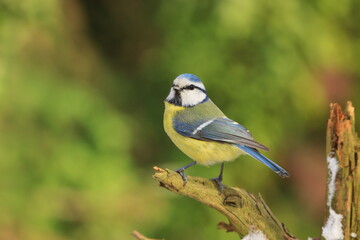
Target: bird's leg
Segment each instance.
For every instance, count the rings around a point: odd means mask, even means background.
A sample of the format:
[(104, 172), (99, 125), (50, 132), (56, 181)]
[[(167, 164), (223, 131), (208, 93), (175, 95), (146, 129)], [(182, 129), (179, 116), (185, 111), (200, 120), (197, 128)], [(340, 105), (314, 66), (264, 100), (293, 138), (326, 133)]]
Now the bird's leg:
[(214, 181), (217, 183), (220, 193), (221, 192), (222, 192), (224, 187), (223, 183), (222, 185), (223, 176), (224, 162), (221, 164), (221, 168), (219, 176), (215, 178), (210, 179)]
[(176, 170), (175, 171), (180, 174), (184, 182), (184, 186), (186, 185), (187, 181), (187, 177), (185, 173), (184, 174), (184, 170), (198, 163), (195, 161), (194, 161), (192, 162), (191, 163), (184, 166)]

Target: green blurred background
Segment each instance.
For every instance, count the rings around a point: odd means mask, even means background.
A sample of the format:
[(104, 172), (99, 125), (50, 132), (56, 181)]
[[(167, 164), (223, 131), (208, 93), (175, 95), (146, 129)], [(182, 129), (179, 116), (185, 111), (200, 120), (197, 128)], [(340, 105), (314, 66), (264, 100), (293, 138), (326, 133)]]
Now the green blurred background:
[[(251, 0), (199, 1), (89, 0), (0, 0), (0, 240), (77, 239), (131, 239), (131, 230), (137, 230), (150, 237), (172, 240), (191, 239), (238, 239), (237, 234), (216, 230), (216, 223), (226, 220), (222, 215), (194, 201), (168, 192), (160, 188), (152, 178), (154, 165), (175, 169), (188, 163), (189, 159), (176, 148), (164, 133), (162, 124), (163, 102), (175, 77), (182, 73), (194, 73), (203, 80), (212, 99), (228, 116), (250, 129), (256, 139), (272, 149), (267, 155), (293, 174), (290, 179), (282, 179), (260, 163), (245, 156), (225, 166), (225, 184), (244, 188), (254, 193), (259, 192), (279, 219), (286, 224), (291, 233), (303, 239), (320, 235), (325, 206), (326, 167), (325, 162), (325, 134), (329, 103), (336, 101), (344, 106), (347, 100), (352, 100), (359, 113), (360, 87), (360, 2), (356, 0), (337, 1), (331, 0), (298, 1), (294, 0), (255, 1)], [(187, 170), (187, 174), (211, 178), (218, 174), (219, 166), (207, 167), (196, 166)]]

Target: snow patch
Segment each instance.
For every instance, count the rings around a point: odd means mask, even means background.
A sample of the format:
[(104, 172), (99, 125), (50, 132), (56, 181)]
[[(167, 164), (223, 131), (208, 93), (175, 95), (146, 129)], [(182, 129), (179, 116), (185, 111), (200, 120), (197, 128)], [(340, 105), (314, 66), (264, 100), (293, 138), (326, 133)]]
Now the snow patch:
[(331, 205), (335, 192), (336, 188), (335, 183), (337, 173), (339, 169), (338, 161), (333, 157), (328, 157), (327, 160), (328, 164), (329, 176), (330, 179), (328, 185), (328, 198), (327, 205), (329, 208), (329, 216), (324, 227), (322, 229), (322, 236), (327, 240), (343, 240), (344, 236), (341, 222), (343, 218), (342, 214), (338, 214), (332, 209)]
[(354, 232), (353, 231), (350, 235), (352, 238), (356, 238), (357, 236), (358, 235)]
[(251, 231), (245, 236), (244, 237), (242, 240), (268, 240), (266, 236), (259, 230), (254, 230), (256, 231)]
[(329, 176), (330, 178), (328, 186), (328, 199), (327, 204), (330, 208), (331, 207), (331, 203), (335, 193), (335, 181), (337, 173), (339, 169), (338, 160), (337, 162), (336, 158), (330, 157), (327, 158), (329, 172)]
[(322, 236), (327, 240), (340, 240), (344, 239), (344, 233), (343, 235), (342, 225), (341, 220), (342, 222), (343, 217), (341, 214), (337, 214), (331, 207), (329, 210), (329, 216), (327, 221), (325, 225), (322, 229)]

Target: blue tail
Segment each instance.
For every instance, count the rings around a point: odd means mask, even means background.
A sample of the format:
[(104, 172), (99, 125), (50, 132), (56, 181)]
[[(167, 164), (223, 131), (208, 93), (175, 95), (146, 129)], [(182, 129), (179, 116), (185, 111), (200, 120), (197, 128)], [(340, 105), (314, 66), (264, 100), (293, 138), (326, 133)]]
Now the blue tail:
[(290, 177), (290, 174), (285, 170), (258, 152), (256, 149), (244, 146), (245, 145), (237, 145), (238, 147), (251, 156), (257, 160), (261, 162), (278, 174), (282, 177)]

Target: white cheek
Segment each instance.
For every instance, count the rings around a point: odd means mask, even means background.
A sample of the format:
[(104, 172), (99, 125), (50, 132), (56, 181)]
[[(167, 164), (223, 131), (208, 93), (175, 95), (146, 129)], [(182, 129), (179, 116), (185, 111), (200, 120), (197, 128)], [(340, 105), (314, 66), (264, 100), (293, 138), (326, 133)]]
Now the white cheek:
[(175, 97), (175, 92), (173, 88), (172, 87), (169, 94), (166, 98), (166, 100), (169, 101)]
[(203, 92), (199, 90), (195, 89), (196, 90), (186, 90), (181, 92), (182, 107), (183, 106), (193, 106), (202, 102), (206, 99), (207, 95)]

